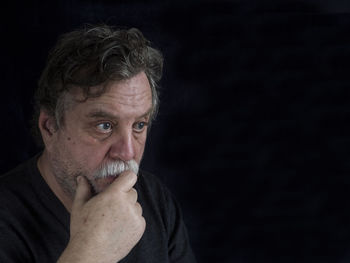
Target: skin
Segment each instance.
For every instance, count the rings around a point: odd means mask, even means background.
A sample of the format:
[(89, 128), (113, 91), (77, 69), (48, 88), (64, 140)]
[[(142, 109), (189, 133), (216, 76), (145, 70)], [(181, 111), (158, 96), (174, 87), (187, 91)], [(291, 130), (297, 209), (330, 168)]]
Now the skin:
[[(71, 214), (70, 239), (67, 247), (57, 262), (116, 262), (126, 256), (143, 235), (146, 223), (142, 215), (142, 209), (137, 200), (137, 192), (133, 187), (137, 180), (137, 175), (130, 171), (126, 171), (114, 178), (94, 179), (94, 172), (98, 170), (101, 165), (117, 160), (127, 161), (134, 160), (139, 164), (143, 155), (147, 134), (147, 125), (149, 121), (152, 107), (152, 97), (151, 90), (146, 74), (142, 72), (128, 80), (110, 83), (106, 92), (97, 98), (90, 98), (84, 102), (73, 102), (65, 111), (63, 124), (57, 129), (54, 118), (42, 111), (39, 118), (39, 125), (45, 145), (45, 149), (38, 161), (38, 167), (45, 181)], [(81, 91), (77, 89), (68, 94), (74, 100), (83, 98)]]

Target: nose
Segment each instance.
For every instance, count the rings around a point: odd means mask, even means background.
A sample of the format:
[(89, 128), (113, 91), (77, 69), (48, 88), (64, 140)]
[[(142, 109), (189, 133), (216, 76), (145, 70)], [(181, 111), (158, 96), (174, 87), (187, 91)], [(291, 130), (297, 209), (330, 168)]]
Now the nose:
[(109, 154), (110, 158), (118, 160), (127, 161), (131, 161), (129, 160), (135, 159), (135, 145), (132, 130), (124, 129), (126, 130), (121, 131), (120, 130), (118, 134), (114, 134), (111, 139), (112, 139), (112, 143), (110, 147)]

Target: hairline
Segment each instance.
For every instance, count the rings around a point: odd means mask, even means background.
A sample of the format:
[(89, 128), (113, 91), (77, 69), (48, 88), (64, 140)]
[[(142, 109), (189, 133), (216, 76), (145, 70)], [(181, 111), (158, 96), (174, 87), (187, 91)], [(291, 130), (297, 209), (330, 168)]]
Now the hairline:
[[(106, 89), (97, 96), (86, 96), (81, 100), (74, 98), (74, 91), (78, 90), (79, 92), (83, 92), (83, 88), (78, 86), (72, 86), (69, 90), (62, 92), (60, 96), (57, 100), (57, 102), (53, 117), (55, 118), (57, 129), (64, 125), (64, 120), (65, 122), (64, 116), (67, 110), (71, 109), (78, 103), (82, 103), (91, 98), (96, 98), (100, 97), (107, 92), (110, 87), (109, 83), (116, 82), (121, 82), (129, 80), (137, 74), (133, 74), (135, 75), (129, 77), (118, 80), (110, 80), (106, 82), (96, 86), (97, 87), (103, 85), (107, 87)], [(142, 115), (149, 115), (149, 119), (150, 123), (154, 120), (157, 114), (157, 109), (159, 101), (156, 86), (152, 86), (152, 84), (144, 70), (143, 70), (138, 73), (144, 72), (147, 77), (151, 91), (152, 98), (151, 102), (152, 104), (149, 110), (147, 110), (147, 113)]]

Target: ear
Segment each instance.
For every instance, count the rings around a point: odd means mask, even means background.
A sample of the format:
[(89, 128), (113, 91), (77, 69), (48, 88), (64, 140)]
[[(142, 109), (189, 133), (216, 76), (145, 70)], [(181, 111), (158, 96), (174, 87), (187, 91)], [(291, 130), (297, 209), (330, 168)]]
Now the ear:
[(45, 110), (40, 110), (40, 112), (38, 120), (38, 124), (45, 147), (48, 147), (51, 143), (55, 136), (54, 136), (57, 130), (57, 126), (55, 118), (47, 113)]

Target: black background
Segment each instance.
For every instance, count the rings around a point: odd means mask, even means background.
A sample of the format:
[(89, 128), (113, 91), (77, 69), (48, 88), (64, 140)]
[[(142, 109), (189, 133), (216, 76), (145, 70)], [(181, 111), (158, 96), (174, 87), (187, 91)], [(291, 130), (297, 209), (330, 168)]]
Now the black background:
[(152, 128), (147, 147), (143, 167), (160, 176), (181, 203), (195, 253), (200, 262), (350, 262), (350, 223), (348, 203), (350, 193), (349, 130), (350, 101), (348, 96), (350, 59), (350, 4), (346, 1), (192, 1), (188, 0), (166, 1), (39, 1), (24, 2), (14, 1), (2, 3), (1, 41), (1, 130), (1, 150), (0, 171), (5, 172), (37, 152), (29, 131), (32, 112), (31, 99), (48, 52), (55, 42), (58, 35), (86, 23), (105, 23), (139, 28), (165, 55), (165, 70), (162, 82), (160, 115)]

